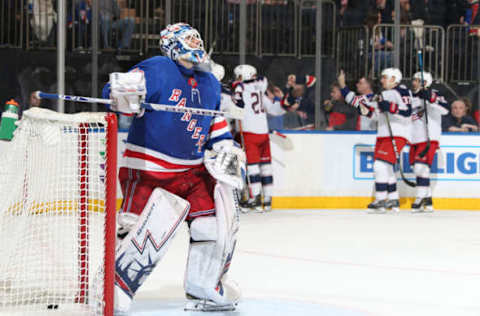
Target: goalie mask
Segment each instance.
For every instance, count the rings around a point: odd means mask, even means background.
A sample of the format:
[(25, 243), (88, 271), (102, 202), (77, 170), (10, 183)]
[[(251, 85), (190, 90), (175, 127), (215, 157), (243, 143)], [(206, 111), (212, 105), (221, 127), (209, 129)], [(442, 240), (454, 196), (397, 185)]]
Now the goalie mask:
[[(423, 72), (423, 76), (424, 84), (425, 88), (429, 88), (433, 82), (433, 80), (432, 75), (428, 72)], [(413, 77), (414, 79), (418, 79), (421, 85), (422, 79), (422, 73), (420, 72), (416, 72)]]
[(184, 23), (177, 23), (172, 25), (168, 25), (165, 29), (161, 31), (160, 48), (163, 54), (175, 61), (180, 59), (196, 64), (204, 63), (207, 59), (207, 55), (204, 49), (203, 41), (198, 31), (189, 25)]
[(252, 66), (247, 64), (242, 64), (244, 65), (238, 65), (234, 70), (234, 74), (237, 80), (241, 75), (242, 81), (250, 80), (254, 78), (257, 74), (257, 72), (256, 68)]

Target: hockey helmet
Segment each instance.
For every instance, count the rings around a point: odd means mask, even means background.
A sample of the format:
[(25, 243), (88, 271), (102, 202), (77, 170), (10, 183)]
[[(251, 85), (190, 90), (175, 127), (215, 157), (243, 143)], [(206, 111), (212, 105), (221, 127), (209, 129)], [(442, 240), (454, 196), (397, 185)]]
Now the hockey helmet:
[(242, 64), (244, 65), (239, 65), (234, 68), (234, 74), (237, 79), (241, 76), (242, 80), (244, 81), (253, 79), (257, 72), (256, 68), (252, 66), (247, 64)]
[(402, 79), (402, 75), (401, 71), (397, 68), (387, 68), (382, 71), (381, 75), (386, 77), (389, 81), (392, 76), (395, 80), (394, 79), (394, 84), (396, 85), (400, 83)]
[(204, 63), (208, 58), (204, 48), (204, 44), (199, 33), (196, 29), (185, 23), (177, 23), (169, 25), (163, 30), (161, 31), (160, 48), (163, 54), (173, 60), (183, 59), (194, 64)]
[[(425, 88), (429, 88), (433, 82), (433, 80), (432, 75), (428, 72), (423, 72), (423, 77)], [(416, 72), (413, 77), (414, 79), (418, 79), (421, 83), (422, 79), (422, 73), (420, 72)]]
[(211, 72), (216, 78), (219, 82), (221, 82), (225, 75), (225, 69), (222, 65), (215, 63), (212, 59), (211, 64)]

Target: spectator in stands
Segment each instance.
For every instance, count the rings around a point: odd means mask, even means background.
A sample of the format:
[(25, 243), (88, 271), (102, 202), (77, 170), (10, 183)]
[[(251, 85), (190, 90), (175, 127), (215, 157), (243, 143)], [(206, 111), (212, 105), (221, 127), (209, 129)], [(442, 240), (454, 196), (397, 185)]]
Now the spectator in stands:
[(57, 20), (57, 14), (54, 9), (53, 5), (52, 0), (28, 0), (28, 5), (29, 11), (32, 15), (30, 22), (34, 34), (39, 41), (44, 42), (48, 42), (49, 45), (53, 45), (55, 36), (55, 27)]
[(375, 61), (374, 72), (379, 74), (382, 69), (387, 68), (393, 66), (393, 54), (392, 56), (393, 43), (386, 38), (382, 32), (380, 28), (375, 28), (374, 25), (382, 23), (382, 14), (378, 11), (371, 11), (368, 15), (365, 23), (371, 35), (370, 41), (370, 45), (374, 44), (373, 45), (374, 51), (369, 53), (369, 60), (371, 60), (371, 53), (375, 54)]
[(76, 39), (76, 47), (80, 49), (84, 47), (90, 47), (90, 34), (89, 29), (92, 16), (92, 0), (82, 0), (77, 2), (75, 6), (75, 18), (71, 21), (74, 26), (76, 31), (75, 35)]
[[(446, 29), (451, 24), (463, 24), (465, 20), (465, 17), (468, 6), (467, 0), (428, 0), (428, 10), (430, 14), (430, 19), (428, 24), (441, 26)], [(414, 1), (419, 1), (417, 0), (411, 0)]]
[[(135, 25), (134, 17), (126, 16), (128, 17), (122, 17), (117, 1), (117, 0), (99, 0), (99, 9), (102, 33), (102, 37), (105, 49), (111, 47), (110, 39), (112, 31), (116, 31), (117, 35), (118, 44), (117, 48), (120, 50), (129, 48)], [(121, 37), (120, 39), (119, 33), (121, 33)]]
[(342, 6), (340, 12), (342, 19), (342, 26), (358, 26), (362, 25), (366, 18), (366, 16), (369, 10), (369, 0), (342, 0), (341, 3)]
[(410, 10), (411, 18), (412, 22), (417, 21), (416, 23), (422, 25), (427, 24), (429, 21), (429, 17), (427, 7), (427, 2), (425, 1), (410, 0)]
[[(382, 23), (387, 23), (385, 24), (393, 23), (393, 19), (394, 1), (392, 0), (375, 0), (375, 2), (374, 7), (380, 12), (381, 18)], [(418, 1), (420, 0), (415, 0)]]
[(292, 74), (288, 76), (283, 102), (284, 107), (289, 112), (284, 117), (284, 128), (307, 129), (311, 129), (314, 127), (315, 115), (314, 92), (314, 86), (317, 79), (313, 76), (308, 75), (306, 76), (297, 76)]
[[(469, 25), (480, 25), (480, 1), (476, 0), (469, 0), (469, 6), (468, 6), (466, 15), (465, 19), (465, 23)], [(472, 28), (468, 31), (470, 35), (475, 35), (479, 37), (480, 37), (480, 28)]]
[(330, 131), (337, 130), (356, 130), (357, 120), (358, 115), (356, 109), (345, 102), (341, 92), (341, 88), (338, 83), (334, 83), (331, 87), (330, 99), (325, 100), (323, 105), (325, 110), (328, 114), (328, 125), (326, 130)]
[(464, 99), (460, 99), (453, 102), (451, 106), (451, 112), (447, 115), (442, 117), (442, 131), (459, 132), (474, 132), (478, 131), (478, 126), (474, 119), (468, 114), (468, 110), (467, 105)]

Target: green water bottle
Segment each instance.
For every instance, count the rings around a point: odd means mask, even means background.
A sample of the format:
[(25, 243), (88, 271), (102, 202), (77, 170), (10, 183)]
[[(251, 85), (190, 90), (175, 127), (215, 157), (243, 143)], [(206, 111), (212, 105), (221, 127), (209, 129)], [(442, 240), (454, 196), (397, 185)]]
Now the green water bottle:
[(13, 137), (13, 132), (15, 131), (16, 127), (15, 123), (18, 119), (18, 110), (19, 104), (13, 99), (9, 100), (11, 101), (6, 102), (5, 111), (2, 113), (0, 125), (0, 140), (5, 140), (10, 141)]

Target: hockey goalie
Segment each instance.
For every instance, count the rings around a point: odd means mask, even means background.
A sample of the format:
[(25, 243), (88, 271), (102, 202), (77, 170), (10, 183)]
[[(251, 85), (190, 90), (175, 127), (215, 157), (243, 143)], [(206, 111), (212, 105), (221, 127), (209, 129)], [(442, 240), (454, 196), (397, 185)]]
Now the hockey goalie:
[(161, 33), (160, 47), (165, 56), (157, 56), (139, 63), (128, 73), (118, 73), (110, 75), (110, 82), (104, 88), (103, 96), (114, 100), (111, 110), (135, 115), (129, 131), (124, 158), (125, 165), (120, 167), (119, 177), (124, 198), (122, 208), (117, 219), (119, 240), (116, 252), (115, 305), (115, 315), (128, 315), (135, 294), (166, 252), (169, 244), (182, 223), (186, 221), (189, 227), (190, 243), (184, 286), (187, 299), (186, 310), (214, 311), (235, 309), (240, 297), (239, 289), (226, 278), (235, 248), (238, 225), (238, 216), (235, 189), (242, 187), (246, 159), (244, 153), (234, 142), (224, 118), (196, 115), (189, 113), (174, 113), (139, 109), (139, 104), (144, 101), (154, 103), (219, 110), (220, 102), (220, 84), (210, 72), (202, 71), (202, 64), (209, 62), (201, 38), (197, 30), (184, 23), (178, 23), (167, 27)]

